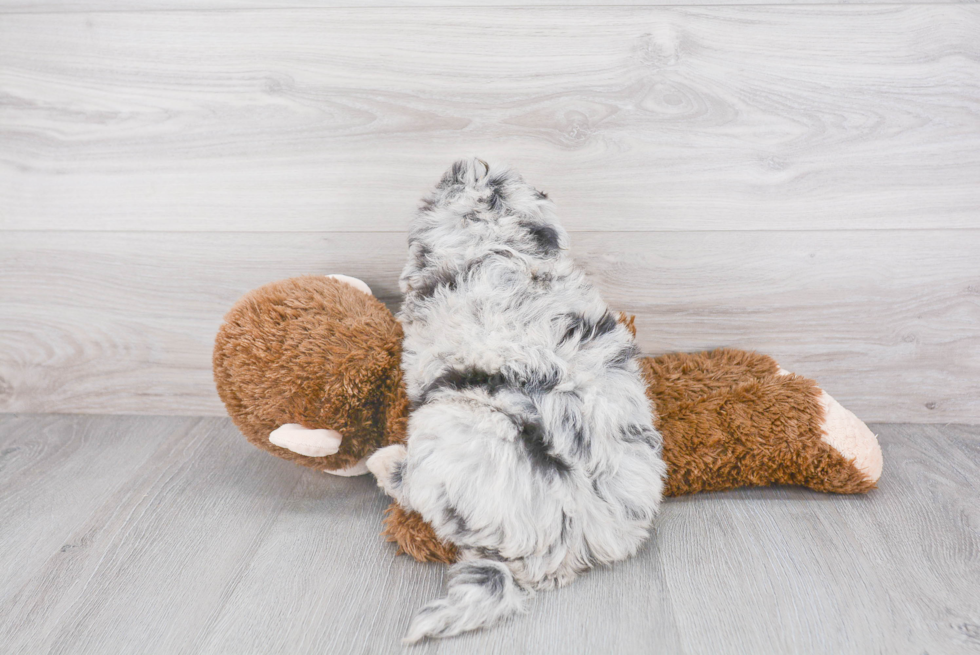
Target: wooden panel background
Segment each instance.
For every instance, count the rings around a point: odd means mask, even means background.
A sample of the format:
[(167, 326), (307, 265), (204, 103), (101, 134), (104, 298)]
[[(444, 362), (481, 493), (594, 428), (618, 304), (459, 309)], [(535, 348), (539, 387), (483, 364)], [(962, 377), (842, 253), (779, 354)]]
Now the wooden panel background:
[[(214, 11), (57, 12), (57, 1), (26, 6), (10, 0), (0, 6), (0, 186), (0, 411), (222, 414), (210, 380), (210, 344), (222, 314), (244, 292), (267, 281), (305, 272), (343, 272), (365, 278), (393, 308), (407, 222), (418, 199), (452, 159), (468, 153), (511, 162), (553, 197), (574, 237), (575, 253), (617, 308), (638, 314), (642, 346), (650, 353), (730, 345), (770, 352), (789, 368), (813, 377), (867, 421), (980, 421), (980, 7), (971, 4), (684, 7), (285, 9)], [(180, 8), (177, 1), (147, 5), (159, 9)]]
[(204, 231), (404, 230), (413, 205), (453, 159), (468, 154), (512, 162), (559, 201), (568, 228), (612, 230), (974, 228), (980, 195), (980, 7), (967, 5), (914, 6), (513, 9), (328, 10), (12, 15), (0, 22), (4, 98), (2, 194), (6, 207), (0, 220), (3, 229), (167, 230)]
[[(272, 0), (141, 0), (138, 11), (188, 10), (270, 9), (333, 8), (367, 7), (380, 9), (435, 6), (458, 8), (487, 7), (613, 6), (742, 5), (850, 4), (850, 0), (658, 0), (654, 2), (647, 0), (293, 0), (284, 3)], [(97, 11), (134, 11), (134, 4), (129, 0), (89, 0), (83, 4), (69, 0), (0, 0), (0, 13), (89, 13)], [(914, 4), (947, 4), (968, 3), (976, 0), (920, 0)], [(898, 4), (891, 0), (863, 0), (861, 4)]]

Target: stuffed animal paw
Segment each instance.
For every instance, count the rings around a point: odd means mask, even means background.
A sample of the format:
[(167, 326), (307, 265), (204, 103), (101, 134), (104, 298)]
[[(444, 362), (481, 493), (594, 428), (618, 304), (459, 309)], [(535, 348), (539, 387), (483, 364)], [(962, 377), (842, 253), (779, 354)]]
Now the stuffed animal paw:
[(674, 354), (645, 358), (643, 364), (648, 384), (648, 395), (657, 409), (657, 426), (664, 436), (664, 458), (668, 465), (667, 495), (674, 496), (696, 492), (778, 484), (802, 485), (820, 491), (840, 493), (864, 493), (874, 488), (881, 473), (882, 457), (876, 437), (865, 424), (826, 393), (812, 380), (784, 371), (771, 357), (751, 352), (721, 349), (697, 354)]

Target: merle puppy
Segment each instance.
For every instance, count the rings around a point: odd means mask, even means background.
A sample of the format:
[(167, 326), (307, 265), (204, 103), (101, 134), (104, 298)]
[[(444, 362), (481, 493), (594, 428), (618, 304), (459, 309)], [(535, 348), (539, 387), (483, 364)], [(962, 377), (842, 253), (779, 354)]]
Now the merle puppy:
[(410, 228), (410, 257), (399, 282), (406, 298), (399, 317), (405, 330), (403, 365), (409, 396), (414, 405), (406, 444), (380, 449), (367, 463), (382, 488), (405, 508), (419, 512), (441, 538), (458, 545), (462, 560), (453, 567), (446, 598), (429, 603), (415, 616), (405, 641), (411, 643), (426, 637), (444, 637), (475, 629), (522, 610), (531, 591), (567, 584), (585, 569), (630, 557), (645, 540), (661, 499), (665, 467), (632, 336), (616, 319), (567, 253), (567, 234), (555, 220), (552, 203), (515, 173), (475, 159), (456, 162), (424, 203)]

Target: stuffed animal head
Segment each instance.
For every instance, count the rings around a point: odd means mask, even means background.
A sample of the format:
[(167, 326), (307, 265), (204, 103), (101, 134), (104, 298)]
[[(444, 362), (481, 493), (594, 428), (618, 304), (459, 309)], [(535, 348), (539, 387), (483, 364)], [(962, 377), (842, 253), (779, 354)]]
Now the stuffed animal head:
[[(212, 364), (217, 390), (235, 424), (251, 443), (280, 457), (313, 468), (330, 471), (350, 471), (378, 448), (404, 440), (407, 406), (400, 366), (402, 329), (391, 313), (360, 281), (342, 277), (301, 276), (269, 284), (245, 294), (227, 314), (216, 338)], [(270, 442), (270, 433), (288, 423), (312, 429), (333, 431), (341, 440), (339, 450), (329, 455), (302, 454)]]

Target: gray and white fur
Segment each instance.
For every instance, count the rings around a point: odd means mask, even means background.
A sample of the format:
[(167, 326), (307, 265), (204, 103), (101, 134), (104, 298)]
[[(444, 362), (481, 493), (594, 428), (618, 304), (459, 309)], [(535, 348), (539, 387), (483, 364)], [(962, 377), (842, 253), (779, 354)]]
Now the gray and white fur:
[(408, 262), (399, 281), (405, 298), (399, 318), (405, 330), (403, 368), (412, 409), (406, 444), (381, 449), (367, 462), (382, 488), (405, 508), (419, 512), (441, 538), (458, 546), (461, 560), (452, 567), (447, 597), (424, 606), (414, 619), (405, 640), (409, 644), (426, 637), (444, 637), (485, 626), (522, 610), (532, 591), (565, 585), (586, 569), (631, 557), (646, 538), (661, 500), (665, 465), (632, 334), (618, 321), (567, 253), (568, 235), (555, 219), (552, 203), (514, 172), (474, 159), (456, 162), (422, 205), (410, 229)]

